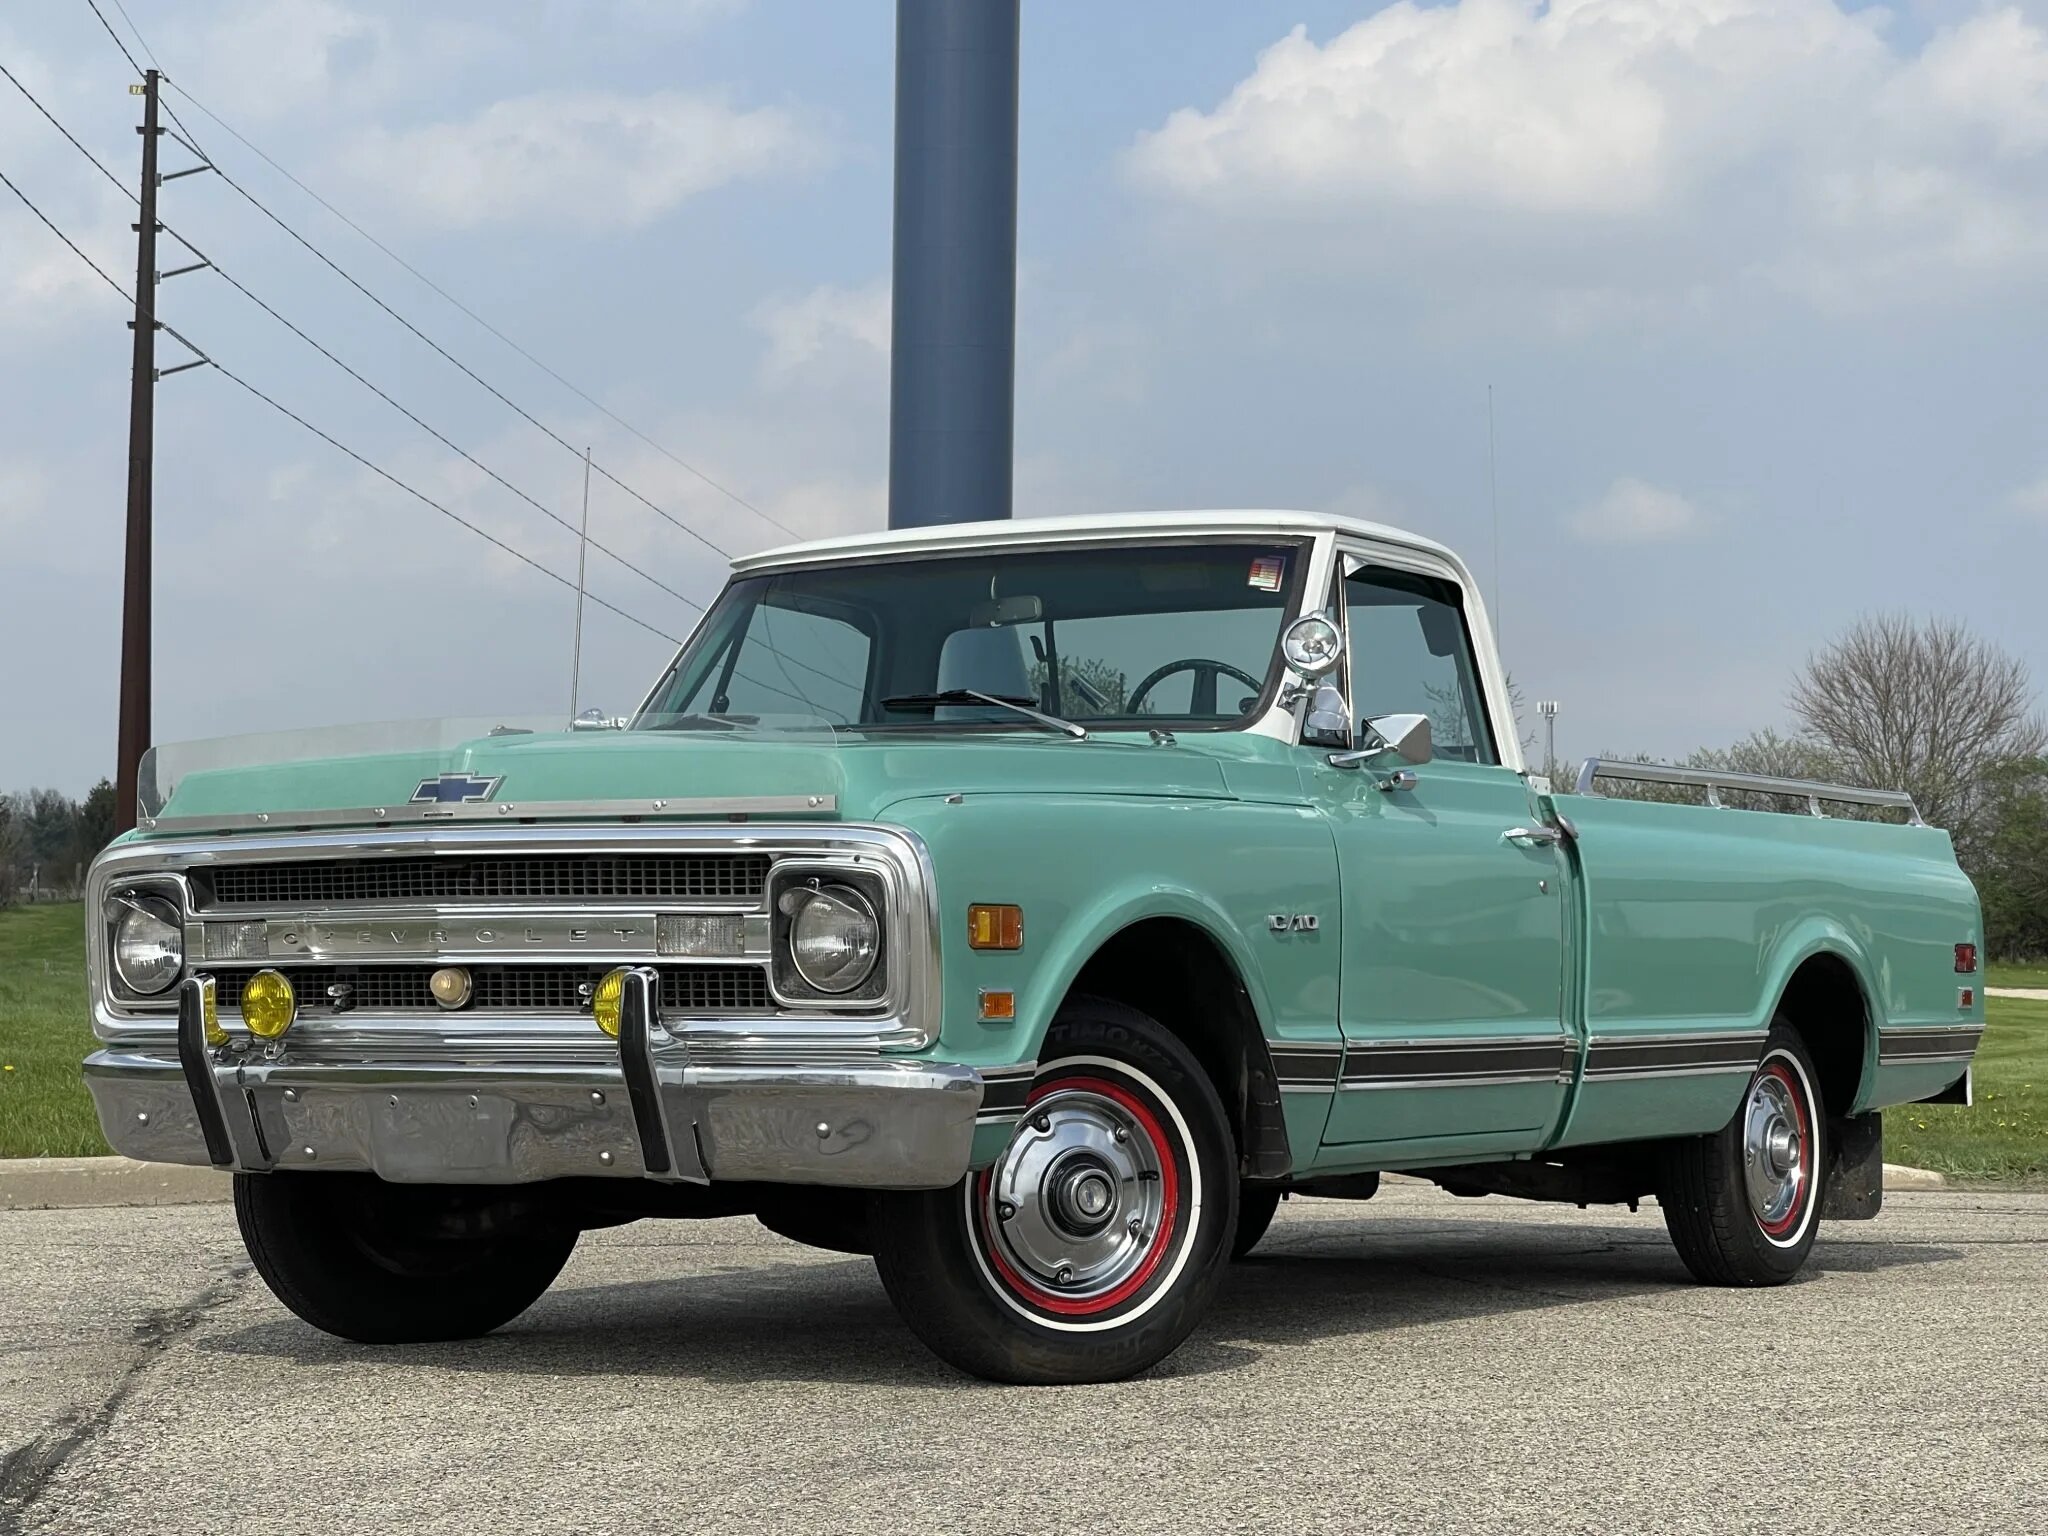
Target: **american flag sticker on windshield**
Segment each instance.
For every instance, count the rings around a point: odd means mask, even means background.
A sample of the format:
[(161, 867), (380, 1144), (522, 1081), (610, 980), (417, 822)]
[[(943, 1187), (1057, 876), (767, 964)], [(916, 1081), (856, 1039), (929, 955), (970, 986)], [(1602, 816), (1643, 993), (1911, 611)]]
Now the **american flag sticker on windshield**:
[(1283, 556), (1261, 556), (1252, 560), (1249, 576), (1249, 586), (1255, 589), (1267, 591), (1279, 591), (1282, 585), (1285, 561)]

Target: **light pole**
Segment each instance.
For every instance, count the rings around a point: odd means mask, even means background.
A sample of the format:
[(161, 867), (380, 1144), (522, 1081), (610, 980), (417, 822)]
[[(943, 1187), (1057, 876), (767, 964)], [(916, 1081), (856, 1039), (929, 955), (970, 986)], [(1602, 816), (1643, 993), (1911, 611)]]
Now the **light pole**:
[(1545, 752), (1544, 771), (1547, 776), (1556, 760), (1555, 747), (1555, 723), (1559, 710), (1559, 703), (1555, 700), (1547, 700), (1536, 703), (1537, 712), (1545, 721)]

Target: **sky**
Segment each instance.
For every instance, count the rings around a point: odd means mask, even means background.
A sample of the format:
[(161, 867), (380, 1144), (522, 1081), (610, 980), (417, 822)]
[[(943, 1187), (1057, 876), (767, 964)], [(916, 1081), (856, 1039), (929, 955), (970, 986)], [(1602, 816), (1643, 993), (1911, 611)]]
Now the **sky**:
[[(1364, 515), (1438, 537), (1464, 552), (1495, 604), (1506, 662), (1527, 700), (1558, 699), (1558, 751), (1679, 754), (1784, 724), (1792, 669), (1863, 612), (1956, 615), (2048, 676), (2048, 0), (1459, 0), (1455, 3), (1025, 0), (1022, 72), (1016, 514), (1281, 505)], [(559, 577), (574, 580), (584, 445), (603, 470), (590, 496), (590, 534), (656, 580), (592, 553), (589, 590), (662, 634), (594, 606), (586, 615), (581, 702), (622, 710), (637, 701), (737, 553), (885, 523), (893, 6), (842, 0), (124, 0), (192, 137), (242, 187), (548, 430), (538, 429), (422, 345), (214, 176), (166, 183), (160, 216), (224, 271), (487, 468), (457, 457), (209, 271), (164, 280), (160, 315), (240, 378)], [(574, 592), (454, 523), (204, 367), (158, 384), (154, 736), (164, 741), (364, 720), (565, 710)], [(130, 338), (123, 303), (0, 187), (0, 785), (83, 789), (114, 768)], [(0, 5), (0, 61), (125, 182), (137, 172), (129, 67), (83, 0)], [(126, 288), (134, 281), (133, 206), (0, 80), (0, 168)], [(277, 175), (224, 122), (589, 398), (562, 387)]]

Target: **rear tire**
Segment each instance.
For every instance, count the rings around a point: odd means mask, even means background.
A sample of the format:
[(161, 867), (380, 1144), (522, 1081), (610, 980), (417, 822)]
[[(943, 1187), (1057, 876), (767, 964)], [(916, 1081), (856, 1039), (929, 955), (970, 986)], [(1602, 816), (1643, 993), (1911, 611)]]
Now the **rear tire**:
[(1274, 1218), (1282, 1198), (1282, 1192), (1277, 1186), (1246, 1183), (1241, 1185), (1239, 1193), (1239, 1215), (1230, 1258), (1235, 1261), (1246, 1258), (1262, 1239)]
[(1183, 1043), (1149, 1017), (1119, 1003), (1083, 996), (1064, 1003), (1047, 1036), (1024, 1116), (996, 1164), (945, 1190), (882, 1194), (875, 1202), (871, 1231), (882, 1282), (909, 1327), (933, 1352), (965, 1372), (1005, 1383), (1046, 1384), (1114, 1381), (1143, 1371), (1169, 1355), (1197, 1325), (1212, 1300), (1237, 1229), (1238, 1178), (1232, 1130), (1216, 1088)]
[(517, 1317), (546, 1291), (570, 1256), (579, 1234), (505, 1235), (461, 1231), (477, 1200), (465, 1189), (386, 1184), (369, 1175), (268, 1173), (234, 1176), (235, 1211), (249, 1257), (275, 1296), (298, 1317), (327, 1333), (367, 1345), (433, 1342), (480, 1337)]
[(1770, 1030), (1762, 1057), (1734, 1119), (1716, 1135), (1679, 1140), (1669, 1147), (1658, 1196), (1672, 1240), (1689, 1271), (1704, 1284), (1736, 1287), (1774, 1286), (1790, 1280), (1806, 1262), (1818, 1231), (1821, 1169), (1825, 1168), (1825, 1111), (1817, 1089), (1814, 1065), (1798, 1033), (1781, 1017)]

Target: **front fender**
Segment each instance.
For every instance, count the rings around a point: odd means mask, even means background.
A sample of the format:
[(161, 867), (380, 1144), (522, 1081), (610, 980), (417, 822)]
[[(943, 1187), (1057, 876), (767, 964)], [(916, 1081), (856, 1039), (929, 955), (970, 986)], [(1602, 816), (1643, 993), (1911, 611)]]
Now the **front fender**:
[[(936, 1055), (981, 1067), (1035, 1061), (1047, 1030), (1078, 973), (1107, 940), (1135, 922), (1166, 917), (1189, 922), (1212, 938), (1237, 970), (1267, 1039), (1337, 1040), (1338, 901), (1335, 847), (1325, 823), (1306, 807), (1249, 802), (1066, 794), (988, 794), (904, 801), (891, 806), (887, 818), (922, 837), (931, 858), (939, 911), (944, 1016)], [(969, 949), (966, 910), (974, 902), (1012, 902), (1024, 911), (1024, 947), (1015, 953)], [(980, 1019), (980, 993), (1005, 988), (1016, 993), (1016, 1020), (993, 1024)], [(1274, 933), (1267, 919), (1273, 913), (1314, 913), (1318, 931)]]

